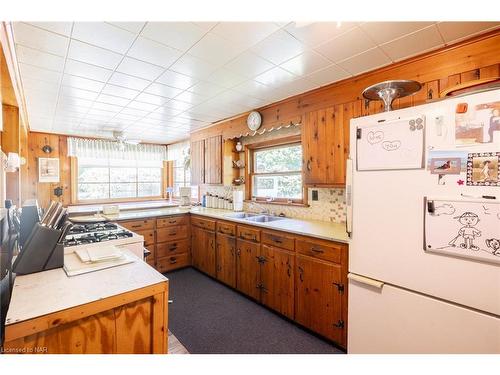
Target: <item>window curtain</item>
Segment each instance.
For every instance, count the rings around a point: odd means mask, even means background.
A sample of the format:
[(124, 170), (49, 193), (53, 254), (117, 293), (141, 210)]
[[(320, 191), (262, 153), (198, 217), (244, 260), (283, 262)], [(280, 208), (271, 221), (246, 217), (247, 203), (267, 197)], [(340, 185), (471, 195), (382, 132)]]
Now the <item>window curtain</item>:
[(167, 146), (167, 152), (168, 160), (171, 161), (181, 161), (183, 162), (188, 155), (189, 151), (190, 144), (189, 140), (172, 144)]
[(160, 161), (167, 160), (167, 146), (147, 144), (140, 144), (136, 145), (106, 140), (79, 138), (68, 137), (68, 155), (76, 157), (91, 158), (116, 159), (135, 160), (155, 160)]

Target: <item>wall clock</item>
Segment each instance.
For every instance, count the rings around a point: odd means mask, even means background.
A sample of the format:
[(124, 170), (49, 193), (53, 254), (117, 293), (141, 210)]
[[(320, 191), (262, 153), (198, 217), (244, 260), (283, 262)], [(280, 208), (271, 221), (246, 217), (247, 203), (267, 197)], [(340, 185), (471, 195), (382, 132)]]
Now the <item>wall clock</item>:
[(247, 118), (247, 125), (250, 130), (255, 131), (261, 126), (262, 122), (262, 117), (260, 113), (256, 111), (251, 111)]

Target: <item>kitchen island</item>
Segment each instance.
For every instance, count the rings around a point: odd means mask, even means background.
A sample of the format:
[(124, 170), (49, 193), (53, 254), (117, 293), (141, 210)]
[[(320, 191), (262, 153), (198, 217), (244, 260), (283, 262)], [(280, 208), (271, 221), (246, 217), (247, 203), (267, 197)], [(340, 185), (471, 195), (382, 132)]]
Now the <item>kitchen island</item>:
[(131, 263), (68, 278), (62, 268), (16, 277), (6, 321), (4, 353), (66, 353), (70, 354), (131, 353), (167, 353), (168, 327), (168, 279), (140, 259)]

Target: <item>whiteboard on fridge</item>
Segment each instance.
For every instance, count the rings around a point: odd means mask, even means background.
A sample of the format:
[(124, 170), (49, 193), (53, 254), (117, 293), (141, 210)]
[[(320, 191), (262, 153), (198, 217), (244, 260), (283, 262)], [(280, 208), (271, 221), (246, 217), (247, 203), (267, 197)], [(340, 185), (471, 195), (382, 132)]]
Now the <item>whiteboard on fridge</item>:
[(493, 200), (457, 200), (435, 199), (427, 197), (425, 207), (425, 250), (450, 255), (490, 262), (500, 263), (500, 202)]
[(416, 116), (411, 118), (399, 119), (391, 121), (379, 123), (369, 126), (357, 129), (357, 170), (361, 171), (366, 170), (388, 170), (411, 169), (419, 169), (424, 167), (424, 150), (425, 116)]

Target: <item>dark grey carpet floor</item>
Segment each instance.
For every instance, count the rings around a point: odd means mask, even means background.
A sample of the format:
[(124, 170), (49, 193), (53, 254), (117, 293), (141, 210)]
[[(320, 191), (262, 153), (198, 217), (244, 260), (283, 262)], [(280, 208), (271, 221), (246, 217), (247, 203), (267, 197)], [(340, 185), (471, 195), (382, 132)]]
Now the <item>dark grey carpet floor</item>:
[(197, 354), (317, 354), (334, 354), (343, 352), (331, 344), (319, 338), (257, 303), (252, 301), (228, 287), (191, 268), (187, 268), (164, 274), (169, 278), (169, 299), (174, 301), (169, 306), (169, 329), (187, 349), (190, 353)]

